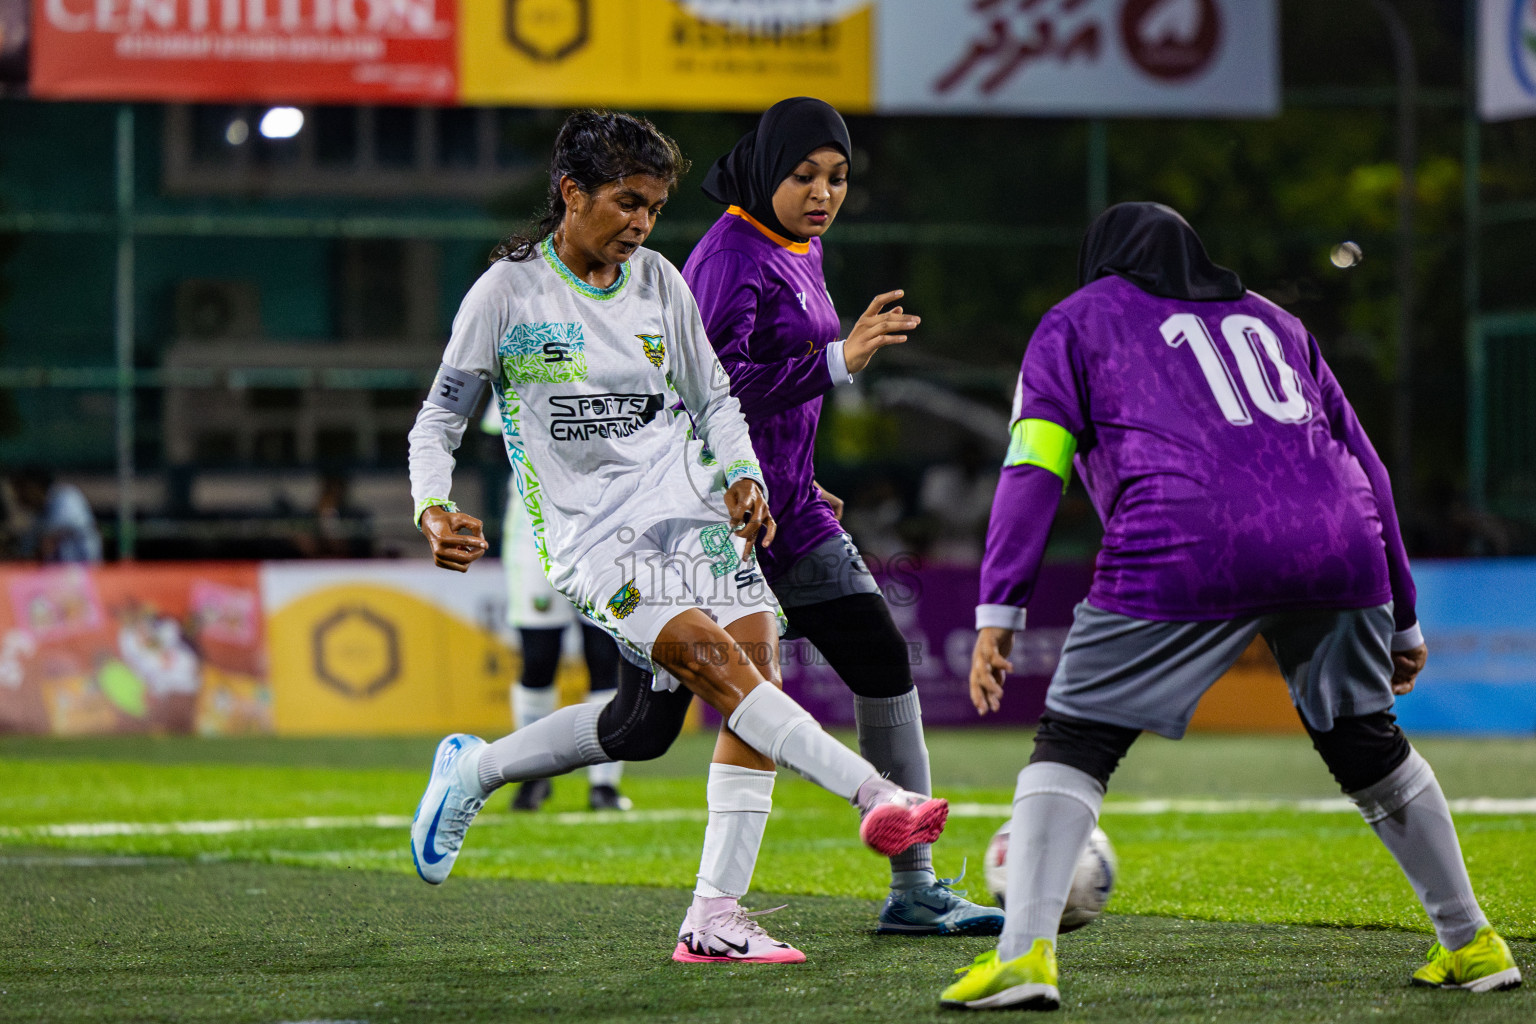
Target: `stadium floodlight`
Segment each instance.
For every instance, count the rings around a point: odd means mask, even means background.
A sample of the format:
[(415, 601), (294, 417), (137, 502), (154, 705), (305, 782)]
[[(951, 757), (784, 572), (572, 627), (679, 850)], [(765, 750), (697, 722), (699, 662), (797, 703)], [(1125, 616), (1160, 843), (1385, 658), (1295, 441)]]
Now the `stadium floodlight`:
[(226, 142), (232, 146), (242, 145), (247, 139), (249, 135), (249, 124), (244, 118), (237, 117), (230, 121), (226, 128), (225, 135)]
[(1354, 241), (1345, 241), (1334, 246), (1330, 253), (1330, 260), (1337, 268), (1346, 269), (1358, 265), (1364, 257), (1361, 247)]
[(273, 107), (264, 114), (259, 125), (259, 130), (264, 137), (271, 139), (289, 139), (297, 135), (304, 125), (304, 114), (296, 107)]

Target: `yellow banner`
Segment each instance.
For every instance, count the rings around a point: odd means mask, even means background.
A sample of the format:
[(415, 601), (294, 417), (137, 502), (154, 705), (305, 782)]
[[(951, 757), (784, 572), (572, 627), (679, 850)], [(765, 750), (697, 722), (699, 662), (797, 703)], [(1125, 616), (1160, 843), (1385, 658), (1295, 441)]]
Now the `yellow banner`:
[(268, 618), (271, 675), (281, 682), (273, 686), (273, 714), (277, 732), (288, 735), (400, 734), (469, 731), (499, 735), (510, 730), (507, 689), (520, 664), (515, 654), (493, 633), (466, 622), (433, 601), (364, 578), (357, 581), (324, 587), (274, 609)]
[[(721, 2), (708, 0), (462, 0), (460, 12), (460, 103), (559, 107), (593, 105), (632, 109), (656, 108), (758, 111), (787, 96), (808, 95), (823, 99), (849, 114), (871, 110), (871, 3), (852, 0)], [(831, 20), (816, 20), (808, 15), (818, 11), (835, 12)]]

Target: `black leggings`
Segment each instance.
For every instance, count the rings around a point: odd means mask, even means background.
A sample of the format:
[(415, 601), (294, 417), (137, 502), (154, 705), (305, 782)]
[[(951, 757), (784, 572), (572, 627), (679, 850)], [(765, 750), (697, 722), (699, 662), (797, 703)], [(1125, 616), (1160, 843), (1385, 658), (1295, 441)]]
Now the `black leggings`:
[(885, 599), (880, 594), (862, 593), (783, 610), (791, 626), (811, 642), (854, 694), (870, 698), (890, 698), (903, 695), (913, 689), (908, 645), (893, 621)]
[[(1363, 716), (1335, 718), (1332, 730), (1320, 733), (1302, 719), (1314, 746), (1345, 793), (1354, 793), (1382, 780), (1406, 760), (1412, 748), (1389, 710)], [(1135, 729), (1062, 715), (1046, 710), (1040, 721), (1030, 762), (1045, 761), (1066, 764), (1091, 775), (1106, 787), (1112, 774), (1141, 731)]]
[[(791, 624), (811, 641), (855, 694), (866, 697), (885, 698), (903, 695), (913, 688), (907, 645), (891, 618), (884, 599), (878, 594), (858, 594), (784, 611)], [(598, 739), (605, 753), (615, 760), (634, 761), (654, 759), (667, 751), (681, 731), (693, 695), (683, 686), (672, 692), (651, 690), (652, 674), (620, 658), (618, 692), (599, 717)]]
[[(531, 689), (546, 689), (554, 683), (563, 641), (564, 627), (550, 628), (519, 628), (523, 659), (522, 686)], [(614, 689), (618, 681), (618, 665), (620, 658), (615, 641), (599, 627), (583, 622), (581, 627), (584, 654), (590, 677), (590, 689), (595, 692)]]
[(681, 684), (676, 691), (658, 691), (651, 688), (653, 674), (621, 658), (618, 667), (618, 685), (616, 695), (602, 710), (598, 719), (598, 740), (604, 752), (615, 761), (642, 761), (656, 758), (666, 753), (681, 731), (694, 694)]

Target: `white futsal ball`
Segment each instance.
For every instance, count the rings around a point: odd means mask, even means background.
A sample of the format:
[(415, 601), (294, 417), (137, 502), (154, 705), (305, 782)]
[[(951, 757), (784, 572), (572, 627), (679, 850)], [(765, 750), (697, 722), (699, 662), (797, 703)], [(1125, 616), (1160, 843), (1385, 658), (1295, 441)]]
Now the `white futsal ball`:
[[(1081, 928), (1098, 917), (1107, 903), (1118, 875), (1117, 859), (1106, 834), (1096, 826), (1078, 863), (1058, 930), (1063, 933)], [(1000, 907), (1004, 906), (1006, 893), (1006, 863), (1009, 845), (1011, 822), (1004, 822), (991, 839), (985, 855), (985, 883)]]

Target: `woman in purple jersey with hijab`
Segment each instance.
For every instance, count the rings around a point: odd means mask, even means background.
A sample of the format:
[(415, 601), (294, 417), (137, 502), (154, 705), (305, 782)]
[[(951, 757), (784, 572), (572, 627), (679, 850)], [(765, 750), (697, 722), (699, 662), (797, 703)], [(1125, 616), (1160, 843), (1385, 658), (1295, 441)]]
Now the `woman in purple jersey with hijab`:
[(1017, 776), (1006, 871), (1007, 919), (997, 948), (981, 955), (939, 997), (952, 1008), (1055, 1010), (1060, 1004), (1056, 945), (1062, 912), (1114, 771), (1143, 730), (1181, 739), (1201, 697), (1259, 635), (1274, 655), (1306, 731), (1339, 785), (1398, 863), (1438, 936), (1413, 984), (1484, 993), (1521, 985), (1521, 971), (1476, 901), (1444, 794), (1428, 762), (1411, 746), (1392, 714), (1395, 697), (1411, 691), (1428, 655), (1415, 610), (1416, 593), (1385, 468), (1311, 334), (1298, 319), (1244, 287), (1237, 273), (1211, 262), (1196, 232), (1176, 211), (1156, 203), (1121, 203), (1100, 214), (1086, 234), (1079, 259), (1080, 287), (1043, 316), (1024, 353), (1014, 402), (1010, 444), (989, 523), (971, 673), (971, 699), (981, 715), (999, 709), (1016, 632), (1022, 631), (1054, 513), (1075, 467), (1106, 526), (1089, 594), (1078, 606), (1050, 686), (1029, 763)]
[[(823, 276), (821, 236), (830, 228), (847, 193), (851, 145), (844, 121), (833, 107), (817, 99), (801, 97), (783, 100), (764, 112), (757, 126), (711, 167), (702, 186), (706, 195), (728, 208), (693, 250), (683, 272), (748, 425), (752, 442), (766, 472), (770, 507), (779, 527), (773, 546), (759, 551), (760, 563), (794, 633), (809, 638), (854, 693), (860, 749), (870, 762), (905, 789), (931, 793), (928, 756), (905, 644), (877, 585), (840, 522), (841, 503), (816, 484), (812, 460), (822, 397), (866, 367), (879, 347), (902, 342), (920, 320), (892, 304), (903, 296), (899, 289), (875, 297), (846, 338), (839, 341), (839, 320)], [(892, 858), (891, 893), (879, 917), (879, 932), (906, 934), (996, 934), (1003, 921), (999, 911), (965, 901), (934, 876), (930, 847), (922, 844)], [(739, 899), (747, 890), (762, 833), (716, 813), (711, 802), (711, 828), (719, 828), (739, 857), (726, 866), (708, 864), (709, 839), (696, 897)], [(755, 802), (767, 806), (774, 782), (773, 765), (723, 731), (715, 759), (710, 784), (713, 795), (719, 774), (730, 773), (729, 785), (752, 788)]]

